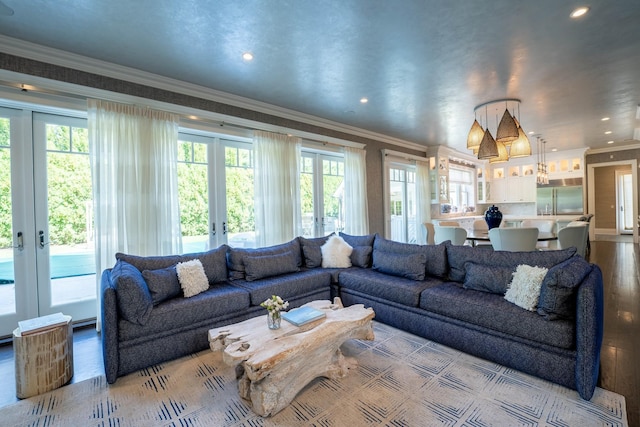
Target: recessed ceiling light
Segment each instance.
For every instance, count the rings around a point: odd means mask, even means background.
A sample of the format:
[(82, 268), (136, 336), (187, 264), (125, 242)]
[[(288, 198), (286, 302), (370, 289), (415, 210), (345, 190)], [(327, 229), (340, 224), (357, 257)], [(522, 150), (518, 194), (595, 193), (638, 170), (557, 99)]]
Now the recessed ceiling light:
[(559, 150), (556, 148), (552, 148), (551, 150), (552, 152), (556, 152)]
[(613, 144), (614, 142), (615, 141), (611, 140), (606, 143), (608, 144)]
[(364, 97), (360, 99), (360, 103), (364, 104), (368, 103), (368, 98)]
[(534, 131), (527, 132), (531, 135), (534, 135), (535, 133), (535, 131)]
[(575, 19), (583, 16), (591, 9), (588, 7), (580, 7), (575, 9), (574, 9), (570, 15), (570, 17)]
[(611, 119), (608, 117), (604, 117), (600, 120), (603, 121), (607, 121)]
[(254, 59), (253, 54), (249, 52), (245, 52), (242, 56), (242, 58), (246, 61), (250, 61)]
[(612, 131), (605, 131), (606, 136), (607, 135), (612, 134)]

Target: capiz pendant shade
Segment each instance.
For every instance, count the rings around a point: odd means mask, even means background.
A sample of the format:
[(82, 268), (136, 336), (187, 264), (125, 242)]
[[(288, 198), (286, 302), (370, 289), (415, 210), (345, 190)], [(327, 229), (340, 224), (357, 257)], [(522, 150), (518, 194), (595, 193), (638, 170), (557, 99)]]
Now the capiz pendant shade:
[(498, 152), (498, 156), (490, 159), (489, 161), (491, 164), (496, 163), (500, 163), (505, 162), (509, 160), (509, 155), (505, 146), (502, 142), (496, 141), (496, 144)]
[(490, 159), (498, 156), (498, 150), (497, 145), (495, 140), (488, 129), (485, 132), (478, 151), (478, 159)]
[(467, 142), (467, 149), (477, 150), (484, 136), (484, 131), (476, 119), (475, 119), (473, 124), (469, 132)]
[(509, 154), (510, 158), (526, 157), (531, 155), (531, 146), (527, 136), (520, 126), (518, 129), (519, 133), (519, 138), (512, 142)]
[(497, 130), (496, 136), (495, 140), (503, 143), (509, 143), (515, 140), (519, 137), (518, 131), (518, 127), (513, 117), (509, 112), (507, 108), (505, 111), (499, 124)]

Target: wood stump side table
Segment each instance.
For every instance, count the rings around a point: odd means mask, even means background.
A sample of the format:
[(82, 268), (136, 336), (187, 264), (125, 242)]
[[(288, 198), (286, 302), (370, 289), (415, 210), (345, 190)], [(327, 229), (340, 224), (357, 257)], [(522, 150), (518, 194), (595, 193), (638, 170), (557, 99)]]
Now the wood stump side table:
[(71, 316), (64, 316), (68, 318), (66, 324), (58, 325), (46, 330), (28, 335), (22, 336), (19, 327), (13, 331), (13, 340), (16, 382), (16, 396), (21, 399), (30, 397), (53, 390), (64, 385), (70, 381), (73, 375), (73, 332), (71, 320)]

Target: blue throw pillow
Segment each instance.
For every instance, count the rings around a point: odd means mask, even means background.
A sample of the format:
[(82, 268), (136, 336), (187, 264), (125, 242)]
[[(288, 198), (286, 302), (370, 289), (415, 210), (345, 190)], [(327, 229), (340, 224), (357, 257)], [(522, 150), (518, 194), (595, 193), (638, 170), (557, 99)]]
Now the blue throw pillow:
[(163, 269), (153, 270), (143, 270), (142, 275), (146, 282), (152, 298), (154, 306), (162, 302), (180, 295), (182, 291), (180, 283), (177, 275), (175, 266), (171, 266)]
[(371, 261), (373, 249), (371, 246), (355, 246), (350, 256), (351, 261), (353, 266), (364, 268), (369, 268), (371, 265)]
[(125, 320), (142, 325), (146, 324), (153, 308), (153, 301), (147, 285), (140, 271), (132, 265), (120, 259), (113, 268), (111, 272), (113, 280), (115, 284), (117, 301), (120, 314)]
[(185, 254), (180, 256), (179, 262), (185, 262), (194, 259), (199, 259), (202, 263), (205, 274), (210, 284), (227, 280), (228, 274), (226, 259), (226, 256), (229, 246), (225, 245), (221, 245), (220, 247), (205, 252)]
[(297, 260), (292, 251), (282, 253), (265, 255), (256, 255), (246, 256), (244, 260), (245, 270), (245, 279), (248, 281), (260, 280), (258, 279), (299, 271)]
[(579, 255), (575, 255), (569, 259), (551, 268), (548, 272), (543, 281), (539, 299), (537, 312), (547, 320), (566, 319), (574, 319), (576, 307), (577, 289), (587, 275), (591, 272), (593, 267)]
[(373, 246), (374, 241), (377, 234), (364, 235), (360, 236), (355, 236), (340, 232), (339, 235), (351, 246), (355, 248), (357, 246)]
[(463, 285), (463, 288), (504, 295), (506, 292), (512, 280), (516, 268), (508, 267), (488, 266), (471, 262), (466, 262), (465, 267), (466, 274)]
[(425, 276), (426, 253), (422, 252), (417, 252), (406, 254), (401, 254), (389, 252), (385, 252), (378, 250), (374, 250), (373, 255), (373, 269), (386, 274), (408, 278), (414, 280), (424, 280)]
[(229, 277), (231, 280), (240, 279), (245, 279), (245, 258), (251, 256), (255, 257), (281, 254), (287, 252), (291, 252), (296, 262), (298, 268), (302, 266), (302, 252), (298, 238), (296, 238), (286, 243), (263, 248), (230, 248), (227, 254), (227, 260), (229, 272)]
[(326, 243), (330, 236), (334, 235), (336, 233), (331, 233), (330, 235), (322, 237), (314, 238), (308, 238), (300, 237), (300, 242), (304, 258), (305, 266), (308, 268), (314, 268), (321, 267), (322, 259), (321, 246)]
[(383, 238), (376, 234), (373, 246), (373, 256), (375, 265), (376, 251), (379, 251), (403, 255), (419, 253), (424, 253), (426, 258), (425, 265), (426, 274), (441, 278), (447, 275), (448, 267), (445, 244), (433, 245), (422, 245), (397, 242)]

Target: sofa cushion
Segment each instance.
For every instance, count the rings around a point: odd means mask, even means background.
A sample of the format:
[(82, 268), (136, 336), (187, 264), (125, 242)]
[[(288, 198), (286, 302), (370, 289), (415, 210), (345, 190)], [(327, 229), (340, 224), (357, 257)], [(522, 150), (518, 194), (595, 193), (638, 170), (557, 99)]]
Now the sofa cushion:
[(373, 269), (386, 274), (397, 276), (419, 281), (425, 279), (426, 265), (426, 253), (422, 251), (408, 254), (398, 254), (390, 252), (385, 252), (377, 250), (373, 252)]
[(446, 256), (448, 260), (449, 270), (449, 279), (456, 282), (464, 282), (466, 273), (465, 266), (466, 262), (471, 262), (488, 266), (510, 267), (514, 269), (521, 264), (531, 265), (546, 268), (550, 268), (568, 259), (576, 253), (576, 247), (558, 250), (520, 252), (498, 251), (494, 251), (476, 247), (457, 245), (453, 245), (449, 243), (445, 243), (446, 251)]
[(281, 253), (268, 255), (259, 255), (247, 254), (244, 259), (245, 273), (245, 279), (248, 281), (258, 280), (266, 277), (270, 277), (299, 271), (299, 269), (296, 258), (291, 251)]
[(371, 265), (373, 248), (370, 246), (354, 246), (351, 254), (350, 259), (353, 266), (363, 268), (369, 268)]
[(553, 267), (549, 270), (542, 283), (537, 312), (547, 320), (568, 319), (574, 319), (575, 317), (577, 288), (584, 279), (592, 270), (593, 266), (586, 261), (581, 256), (575, 255), (564, 262)]
[(222, 245), (218, 248), (203, 252), (180, 255), (152, 256), (142, 256), (120, 253), (116, 253), (116, 259), (125, 261), (136, 267), (139, 271), (160, 269), (175, 265), (179, 262), (183, 262), (195, 259), (200, 259), (206, 274), (210, 284), (227, 280), (227, 273), (226, 254), (229, 247), (226, 245)]
[(112, 270), (112, 279), (115, 284), (118, 307), (121, 316), (127, 321), (141, 325), (146, 325), (153, 308), (153, 301), (147, 285), (140, 271), (135, 266), (124, 261), (118, 260)]
[(249, 295), (246, 291), (226, 283), (218, 283), (201, 293), (190, 298), (175, 298), (167, 300), (154, 308), (145, 327), (120, 321), (119, 328), (119, 340), (123, 342), (138, 339), (145, 340), (157, 334), (176, 333), (191, 329), (205, 322), (214, 325), (216, 318), (232, 317), (235, 313), (247, 311), (249, 307)]
[(302, 253), (298, 237), (289, 242), (264, 248), (230, 248), (227, 254), (227, 264), (229, 271), (229, 279), (234, 280), (245, 279), (246, 272), (245, 271), (244, 258), (247, 256), (265, 256), (290, 252), (295, 259), (296, 265), (302, 267)]
[(251, 305), (258, 306), (264, 301), (273, 295), (277, 295), (286, 300), (290, 300), (294, 297), (324, 289), (329, 291), (331, 282), (331, 274), (323, 269), (310, 269), (301, 271), (291, 274), (282, 275), (275, 277), (270, 277), (252, 281), (237, 279), (232, 282), (234, 286), (237, 286), (249, 292), (250, 296)]
[(339, 234), (349, 245), (353, 247), (360, 246), (368, 246), (372, 247), (376, 236), (376, 234), (365, 235), (357, 236), (351, 235), (341, 232)]
[(479, 291), (488, 292), (504, 295), (506, 292), (515, 272), (515, 268), (509, 267), (488, 266), (471, 262), (465, 263), (465, 276), (463, 286), (466, 289), (471, 289)]
[(196, 295), (208, 289), (209, 284), (201, 262), (197, 259), (192, 259), (192, 260), (181, 262), (176, 265), (176, 270), (180, 284), (184, 294), (184, 297), (188, 298)]
[(176, 297), (182, 292), (175, 266), (171, 266), (163, 269), (151, 270), (143, 270), (142, 275), (148, 286), (153, 302), (154, 306), (168, 299)]
[(308, 268), (314, 268), (321, 267), (322, 259), (321, 246), (325, 244), (331, 235), (335, 235), (335, 233), (331, 233), (330, 235), (316, 238), (311, 238), (299, 237), (300, 243), (302, 249), (304, 260), (304, 265)]
[(419, 253), (424, 253), (426, 258), (425, 267), (425, 273), (437, 277), (443, 277), (446, 275), (448, 268), (446, 253), (446, 247), (444, 244), (434, 245), (422, 245), (402, 243), (388, 240), (376, 235), (373, 248), (373, 263), (375, 269), (376, 259), (382, 252), (398, 255), (409, 255)]
[(334, 235), (329, 238), (325, 244), (321, 246), (322, 258), (322, 268), (348, 268), (352, 266), (350, 257), (354, 248), (344, 241), (340, 236)]
[(566, 349), (574, 349), (575, 325), (573, 321), (561, 320), (554, 322), (548, 322), (536, 313), (523, 310), (519, 307), (506, 301), (503, 296), (491, 293), (464, 289), (460, 284), (452, 282), (443, 282), (438, 286), (431, 287), (422, 291), (419, 308), (470, 324), (489, 329), (525, 340), (534, 341), (546, 345), (555, 346)]
[(405, 305), (412, 307), (417, 307), (419, 302), (421, 292), (425, 289), (440, 284), (442, 280), (431, 277), (427, 277), (423, 280), (414, 280), (396, 276), (392, 276), (370, 269), (352, 269), (341, 272), (339, 276), (339, 283), (342, 288), (349, 289), (375, 297)]
[(529, 311), (534, 311), (537, 306), (540, 293), (540, 288), (544, 278), (547, 273), (548, 269), (534, 266), (524, 265), (519, 265), (513, 275), (513, 279), (505, 295), (506, 300), (516, 305)]

